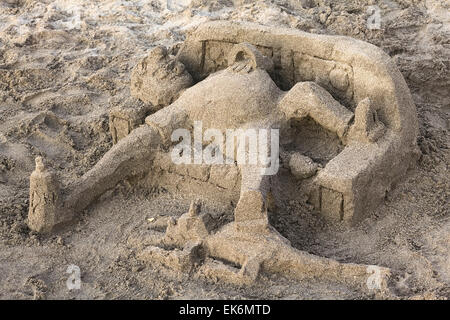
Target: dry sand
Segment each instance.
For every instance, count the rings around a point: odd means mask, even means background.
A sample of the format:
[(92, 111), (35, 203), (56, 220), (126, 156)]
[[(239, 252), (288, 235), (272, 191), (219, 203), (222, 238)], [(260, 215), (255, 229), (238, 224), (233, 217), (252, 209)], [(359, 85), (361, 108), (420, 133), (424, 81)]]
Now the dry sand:
[[(450, 181), (448, 173), (449, 160), (450, 66), (450, 3), (445, 0), (348, 1), (328, 0), (219, 1), (194, 0), (186, 10), (178, 12), (167, 10), (165, 1), (1, 0), (0, 5), (0, 299), (111, 298), (163, 299), (238, 298), (301, 299), (322, 298), (355, 299), (374, 298), (354, 289), (331, 283), (295, 281), (267, 274), (255, 285), (241, 288), (178, 274), (161, 267), (141, 264), (136, 258), (132, 244), (135, 237), (146, 230), (149, 217), (178, 216), (187, 210), (190, 200), (160, 190), (150, 193), (120, 185), (83, 213), (79, 223), (55, 235), (43, 236), (30, 232), (25, 222), (28, 206), (28, 178), (34, 167), (34, 158), (42, 154), (66, 183), (80, 176), (92, 167), (112, 145), (108, 129), (108, 112), (114, 105), (129, 100), (130, 69), (155, 45), (173, 46), (183, 40), (187, 32), (202, 22), (215, 19), (251, 21), (270, 26), (284, 26), (314, 33), (347, 35), (378, 45), (394, 59), (409, 85), (418, 110), (420, 125), (419, 145), (423, 153), (418, 164), (388, 196), (384, 204), (368, 218), (353, 228), (327, 226), (300, 203), (287, 203), (284, 214), (273, 218), (272, 224), (299, 249), (345, 262), (382, 265), (394, 270), (390, 288), (401, 299), (448, 299), (450, 295), (450, 223), (449, 205)], [(81, 268), (82, 290), (68, 290), (66, 269), (71, 263)], [(380, 30), (367, 30), (367, 6), (377, 4), (381, 9), (382, 25)]]

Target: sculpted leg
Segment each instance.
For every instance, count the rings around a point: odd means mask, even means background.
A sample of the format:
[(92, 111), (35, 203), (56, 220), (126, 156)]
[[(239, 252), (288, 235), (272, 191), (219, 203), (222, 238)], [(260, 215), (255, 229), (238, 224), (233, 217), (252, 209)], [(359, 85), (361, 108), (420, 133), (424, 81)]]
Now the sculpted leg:
[(42, 160), (38, 158), (36, 169), (30, 177), (30, 206), (28, 220), (30, 229), (40, 232), (51, 232), (54, 227), (60, 224), (65, 223), (73, 219), (77, 213), (81, 211), (108, 190), (116, 186), (118, 182), (128, 177), (150, 170), (153, 155), (161, 143), (161, 139), (158, 131), (148, 126), (141, 126), (119, 142), (89, 171), (67, 188), (71, 191), (64, 200), (56, 176), (45, 168), (42, 164)]
[[(42, 205), (41, 200), (46, 194), (47, 185), (56, 185), (55, 178), (51, 182), (43, 172), (42, 165), (38, 166), (31, 178), (30, 191), (30, 202), (29, 225), (31, 229), (40, 232), (50, 232), (54, 226), (71, 220), (81, 211), (107, 191), (113, 188), (121, 181), (129, 177), (136, 176), (151, 170), (154, 157), (161, 147), (170, 145), (170, 133), (174, 127), (183, 127), (186, 118), (184, 111), (175, 105), (171, 105), (146, 118), (146, 124), (139, 127), (116, 143), (93, 168), (68, 187), (67, 195), (64, 199), (61, 192), (56, 192), (57, 188), (52, 188), (52, 197), (59, 200), (49, 205)], [(46, 221), (45, 226), (37, 220)], [(43, 189), (38, 187), (44, 185)]]
[(337, 134), (342, 139), (347, 132), (350, 123), (354, 116), (352, 112), (343, 106), (337, 101), (323, 88), (313, 82), (299, 82), (286, 94), (280, 102), (280, 110), (286, 115), (287, 119), (300, 119), (309, 116), (319, 124), (326, 129)]
[(248, 232), (257, 232), (259, 233), (268, 231), (269, 225), (268, 221), (267, 208), (268, 197), (270, 190), (271, 176), (261, 175), (261, 168), (258, 166), (242, 166), (241, 171), (242, 177), (240, 198), (235, 210), (235, 223), (237, 231)]
[(161, 138), (158, 132), (150, 126), (144, 125), (131, 132), (131, 134), (121, 140), (109, 151), (105, 155), (97, 164), (70, 187), (73, 190), (64, 203), (64, 207), (75, 212), (82, 210), (108, 190), (113, 188), (121, 181), (128, 177), (140, 174), (151, 169), (152, 161), (153, 156), (161, 144)]

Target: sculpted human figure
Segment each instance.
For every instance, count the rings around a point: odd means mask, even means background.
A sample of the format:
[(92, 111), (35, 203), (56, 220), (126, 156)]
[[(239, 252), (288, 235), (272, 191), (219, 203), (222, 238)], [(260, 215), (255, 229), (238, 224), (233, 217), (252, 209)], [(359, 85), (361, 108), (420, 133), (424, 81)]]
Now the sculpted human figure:
[[(293, 118), (301, 119), (308, 116), (324, 127), (343, 139), (353, 115), (353, 113), (340, 104), (324, 89), (312, 82), (303, 82), (296, 85), (287, 93), (280, 90), (266, 71), (274, 67), (270, 59), (264, 56), (250, 43), (237, 44), (230, 54), (231, 63), (229, 67), (212, 75), (206, 79), (185, 90), (175, 102), (146, 118), (145, 123), (118, 142), (93, 169), (76, 182), (63, 205), (63, 210), (81, 211), (99, 196), (125, 178), (151, 169), (151, 162), (158, 150), (170, 147), (172, 132), (179, 128), (192, 128), (195, 121), (200, 121), (205, 129), (214, 128), (224, 132), (228, 129), (267, 128), (280, 128)], [(157, 48), (150, 53), (152, 57), (160, 53), (163, 49)], [(260, 178), (245, 175), (249, 181)], [(173, 65), (173, 60), (166, 60), (166, 65)], [(158, 60), (159, 68), (163, 68), (161, 60)], [(260, 171), (255, 171), (255, 175), (260, 175)], [(160, 76), (152, 74), (151, 78)], [(178, 88), (178, 83), (173, 84)]]
[[(278, 39), (262, 27), (228, 26), (219, 22), (201, 27), (185, 44), (175, 58), (165, 48), (156, 47), (137, 65), (132, 74), (131, 92), (133, 96), (153, 105), (157, 111), (143, 119), (145, 112), (112, 113), (110, 124), (115, 145), (92, 169), (72, 184), (62, 197), (54, 179), (44, 173), (40, 160), (31, 178), (29, 227), (36, 231), (49, 232), (57, 225), (73, 218), (108, 190), (113, 188), (122, 180), (146, 176), (157, 185), (161, 170), (189, 177), (195, 185), (203, 184), (218, 188), (225, 199), (238, 190), (238, 200), (235, 204), (233, 222), (222, 226), (196, 202), (191, 205), (189, 212), (177, 219), (168, 219), (166, 233), (138, 255), (145, 261), (156, 260), (182, 270), (192, 270), (202, 265), (197, 271), (207, 276), (242, 283), (254, 282), (261, 270), (282, 273), (302, 279), (319, 275), (324, 278), (352, 283), (366, 283), (368, 266), (342, 263), (308, 254), (296, 249), (269, 224), (268, 213), (276, 209), (280, 196), (277, 186), (282, 178), (278, 173), (280, 158), (288, 156), (283, 163), (296, 180), (304, 183), (309, 201), (326, 217), (335, 222), (349, 222), (377, 204), (389, 189), (390, 185), (408, 166), (395, 161), (392, 172), (377, 173), (384, 164), (393, 162), (394, 153), (405, 159), (414, 158), (415, 142), (410, 136), (415, 130), (414, 118), (398, 110), (410, 108), (408, 97), (398, 101), (395, 91), (407, 92), (396, 72), (385, 68), (374, 76), (387, 72), (383, 89), (365, 85), (366, 61), (370, 51), (360, 43), (348, 42), (347, 46), (360, 46), (365, 55), (354, 57), (339, 46), (341, 42), (310, 35), (285, 33), (286, 48), (277, 49)], [(230, 129), (246, 133), (250, 130), (278, 130), (282, 133), (290, 133), (292, 121), (310, 119), (339, 142), (343, 150), (323, 166), (299, 151), (285, 150), (280, 142), (279, 158), (272, 142), (285, 139), (282, 135), (269, 139), (263, 147), (274, 155), (269, 164), (232, 162), (218, 166), (201, 163), (175, 164), (170, 157), (181, 135), (174, 136), (175, 130), (184, 129), (192, 131), (201, 123), (200, 135), (210, 130), (225, 136)], [(236, 144), (219, 143), (219, 150), (228, 157), (242, 151), (247, 152), (245, 138)], [(290, 80), (295, 79), (297, 73), (307, 80), (295, 81), (289, 90), (283, 91), (274, 80), (281, 75)], [(304, 53), (311, 49), (307, 46), (299, 48), (289, 37), (317, 45), (315, 55)], [(236, 270), (219, 264), (219, 260), (231, 261), (240, 267)], [(52, 194), (50, 205), (42, 205), (41, 200)], [(45, 228), (38, 223), (39, 217), (46, 217)], [(382, 277), (389, 275), (389, 270), (380, 267)], [(342, 101), (353, 100), (344, 106), (335, 96), (343, 97)], [(305, 68), (292, 70), (295, 61)], [(269, 44), (274, 44), (271, 53), (267, 55)], [(380, 104), (381, 99), (390, 99), (388, 104)], [(38, 189), (43, 180), (46, 187)], [(258, 46), (250, 42), (261, 42)]]

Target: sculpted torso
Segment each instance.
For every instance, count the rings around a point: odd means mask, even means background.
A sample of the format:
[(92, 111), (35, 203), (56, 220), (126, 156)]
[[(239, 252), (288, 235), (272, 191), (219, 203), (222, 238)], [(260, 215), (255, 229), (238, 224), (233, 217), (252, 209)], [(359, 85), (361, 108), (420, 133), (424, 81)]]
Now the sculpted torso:
[(283, 93), (276, 85), (265, 70), (258, 69), (250, 72), (241, 73), (234, 71), (231, 67), (215, 73), (196, 85), (186, 90), (175, 103), (176, 104), (187, 111), (192, 121), (201, 121), (206, 128), (228, 129), (237, 128), (249, 122), (257, 122), (272, 117), (277, 111), (277, 105)]

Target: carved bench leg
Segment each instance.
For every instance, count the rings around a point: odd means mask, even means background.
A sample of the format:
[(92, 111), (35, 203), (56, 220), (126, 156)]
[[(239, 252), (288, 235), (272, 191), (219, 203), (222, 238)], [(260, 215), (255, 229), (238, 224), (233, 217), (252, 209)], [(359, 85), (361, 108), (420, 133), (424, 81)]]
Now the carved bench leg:
[(144, 123), (146, 115), (151, 111), (151, 106), (147, 105), (142, 105), (135, 107), (117, 107), (112, 110), (109, 115), (109, 125), (111, 136), (112, 136), (113, 144), (116, 144), (122, 139), (132, 132), (131, 131), (137, 128)]

